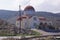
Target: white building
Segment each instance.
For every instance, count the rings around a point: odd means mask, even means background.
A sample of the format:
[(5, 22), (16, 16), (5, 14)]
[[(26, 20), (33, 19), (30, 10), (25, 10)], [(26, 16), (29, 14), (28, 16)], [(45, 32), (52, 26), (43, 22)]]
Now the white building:
[(28, 6), (24, 9), (23, 13), (24, 14), (19, 17), (18, 18), (16, 22), (16, 26), (19, 27), (24, 28), (22, 29), (26, 29), (27, 27), (27, 29), (31, 28), (35, 28), (39, 26), (38, 25), (42, 22), (43, 24), (46, 23), (49, 25), (52, 25), (52, 21), (50, 20), (48, 20), (44, 17), (38, 16), (35, 14), (35, 10), (32, 6)]

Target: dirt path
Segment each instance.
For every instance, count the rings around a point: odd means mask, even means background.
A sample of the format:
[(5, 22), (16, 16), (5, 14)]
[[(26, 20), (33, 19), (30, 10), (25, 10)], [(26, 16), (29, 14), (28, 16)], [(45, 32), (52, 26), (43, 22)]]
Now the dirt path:
[(58, 33), (46, 32), (42, 30), (34, 29), (30, 29), (36, 31), (42, 34), (43, 35), (60, 35), (60, 32)]

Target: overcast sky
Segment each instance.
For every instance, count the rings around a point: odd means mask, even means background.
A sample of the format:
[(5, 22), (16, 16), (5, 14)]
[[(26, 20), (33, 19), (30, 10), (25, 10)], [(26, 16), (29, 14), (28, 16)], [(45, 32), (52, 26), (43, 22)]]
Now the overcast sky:
[(21, 9), (23, 10), (27, 5), (32, 5), (35, 9), (37, 11), (42, 11), (55, 12), (60, 12), (60, 0), (0, 0), (0, 9), (11, 10), (18, 10), (18, 6), (21, 5)]

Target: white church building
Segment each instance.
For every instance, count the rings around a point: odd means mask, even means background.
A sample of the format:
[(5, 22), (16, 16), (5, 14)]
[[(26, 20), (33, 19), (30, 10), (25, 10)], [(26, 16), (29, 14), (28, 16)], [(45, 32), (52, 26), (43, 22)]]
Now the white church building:
[(28, 6), (24, 9), (23, 14), (23, 15), (17, 17), (16, 26), (18, 27), (22, 27), (20, 28), (27, 29), (25, 28), (29, 29), (29, 28), (33, 29), (38, 27), (41, 22), (44, 24), (45, 23), (47, 23), (49, 25), (53, 25), (52, 22), (53, 21), (48, 20), (44, 17), (40, 16), (38, 16), (35, 14), (35, 10), (32, 6)]

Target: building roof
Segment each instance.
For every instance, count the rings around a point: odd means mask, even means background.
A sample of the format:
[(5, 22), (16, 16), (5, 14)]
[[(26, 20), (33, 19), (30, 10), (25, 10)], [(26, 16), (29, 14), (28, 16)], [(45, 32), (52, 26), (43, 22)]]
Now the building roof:
[(19, 17), (18, 16), (17, 21), (22, 20), (22, 19), (23, 18)]
[(23, 10), (26, 11), (30, 10), (35, 11), (35, 10), (32, 6), (28, 6)]
[(46, 18), (44, 17), (39, 17), (40, 20), (46, 20)]

